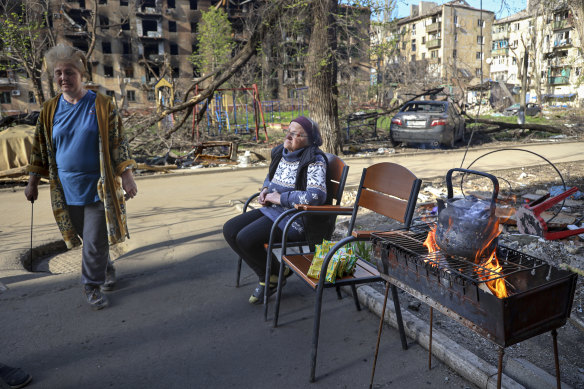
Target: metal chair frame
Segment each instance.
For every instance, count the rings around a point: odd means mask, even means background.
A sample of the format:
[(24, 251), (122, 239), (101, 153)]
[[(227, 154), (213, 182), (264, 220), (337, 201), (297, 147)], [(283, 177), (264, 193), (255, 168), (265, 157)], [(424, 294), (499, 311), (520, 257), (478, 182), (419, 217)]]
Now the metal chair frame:
[[(286, 256), (288, 245), (286, 240), (287, 232), (295, 218), (305, 214), (315, 213), (324, 214), (352, 215), (348, 231), (348, 236), (336, 243), (324, 259), (316, 291), (314, 317), (313, 336), (312, 340), (310, 381), (315, 382), (316, 363), (322, 305), (322, 299), (324, 288), (338, 287), (342, 285), (350, 285), (352, 290), (357, 310), (360, 310), (355, 285), (383, 280), (379, 275), (370, 277), (338, 280), (333, 284), (325, 281), (325, 276), (328, 265), (336, 252), (342, 247), (352, 242), (369, 240), (371, 231), (353, 231), (359, 207), (364, 206), (360, 202), (363, 191), (370, 189), (377, 190), (377, 188), (365, 187), (368, 169), (399, 169), (402, 177), (407, 177), (404, 182), (399, 184), (406, 185), (412, 183), (407, 199), (402, 199), (402, 203), (407, 200), (403, 216), (392, 217), (385, 213), (385, 215), (395, 220), (402, 222), (406, 229), (410, 227), (413, 217), (418, 194), (421, 186), (421, 181), (405, 168), (399, 165), (385, 162), (374, 165), (364, 169), (362, 175), (354, 207), (341, 207), (336, 211), (331, 210), (321, 211), (316, 210), (300, 212), (292, 216), (284, 228), (282, 238), (282, 261), (287, 262)], [(407, 349), (407, 345), (396, 286), (391, 284), (392, 293), (403, 350)], [(276, 304), (273, 322), (273, 326), (277, 328), (281, 297), (284, 266), (280, 266), (278, 286), (276, 294)], [(391, 181), (393, 177), (384, 177)], [(389, 195), (396, 195), (393, 193), (385, 193)]]

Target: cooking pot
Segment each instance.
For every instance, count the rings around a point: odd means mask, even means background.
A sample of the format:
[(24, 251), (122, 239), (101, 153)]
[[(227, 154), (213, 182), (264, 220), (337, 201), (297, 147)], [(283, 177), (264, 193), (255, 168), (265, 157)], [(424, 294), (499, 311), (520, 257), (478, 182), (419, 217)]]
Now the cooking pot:
[[(446, 183), (448, 192), (446, 201), (438, 199), (438, 219), (436, 233), (436, 243), (445, 254), (479, 260), (482, 255), (491, 253), (497, 248), (498, 220), (495, 214), (499, 185), (497, 178), (491, 174), (467, 169), (455, 168), (448, 171), (446, 177)], [(493, 183), (493, 192), (491, 201), (481, 200), (471, 195), (460, 198), (453, 198), (452, 175), (454, 171), (470, 174), (480, 175), (489, 178)]]

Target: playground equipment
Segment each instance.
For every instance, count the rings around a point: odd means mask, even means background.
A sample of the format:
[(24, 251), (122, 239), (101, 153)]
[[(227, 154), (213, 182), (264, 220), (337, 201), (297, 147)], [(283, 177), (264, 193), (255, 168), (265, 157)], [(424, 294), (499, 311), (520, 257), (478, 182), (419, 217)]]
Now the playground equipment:
[(293, 97), (292, 95), (293, 101), (293, 105), (292, 110), (295, 111), (297, 106), (298, 110), (298, 115), (306, 116), (305, 115), (305, 102), (306, 98), (305, 94), (309, 91), (308, 90), (309, 87), (299, 87), (301, 88), (296, 88), (292, 89)]
[[(155, 85), (155, 90), (157, 113), (159, 116), (162, 112), (164, 107), (168, 106), (172, 108), (174, 104), (174, 88), (172, 84), (167, 80), (163, 76)], [(174, 124), (174, 115), (172, 114), (166, 117), (161, 121), (158, 122), (158, 128), (162, 130), (163, 124), (171, 128)]]
[[(231, 88), (217, 89), (214, 94), (206, 110), (206, 130), (208, 135), (220, 136), (224, 131), (239, 134), (251, 134), (250, 121), (252, 121), (255, 129), (255, 139), (259, 142), (259, 134), (260, 126), (263, 126), (266, 142), (268, 139), (268, 135), (265, 122), (264, 114), (258, 91), (257, 85), (253, 84), (250, 88)], [(200, 142), (200, 125), (196, 120), (198, 113), (206, 103), (201, 103), (193, 107), (192, 138), (196, 140), (196, 144)], [(229, 93), (231, 93), (233, 103), (229, 106)], [(237, 96), (237, 92), (245, 92), (238, 100)], [(195, 94), (199, 94), (198, 84), (195, 89)], [(247, 100), (251, 97), (251, 103)]]

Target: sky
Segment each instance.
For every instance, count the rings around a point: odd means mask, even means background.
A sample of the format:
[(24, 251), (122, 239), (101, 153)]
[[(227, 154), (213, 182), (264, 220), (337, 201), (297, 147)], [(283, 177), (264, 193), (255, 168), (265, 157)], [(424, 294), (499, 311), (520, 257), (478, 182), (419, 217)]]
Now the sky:
[[(510, 15), (525, 9), (527, 0), (482, 0), (482, 9), (494, 12), (497, 19), (503, 18)], [(409, 4), (419, 4), (420, 0), (396, 0), (397, 6), (397, 17), (402, 17), (409, 16)], [(480, 8), (481, 4), (481, 0), (465, 0), (471, 7)], [(447, 0), (429, 0), (438, 4), (442, 4), (447, 2)]]

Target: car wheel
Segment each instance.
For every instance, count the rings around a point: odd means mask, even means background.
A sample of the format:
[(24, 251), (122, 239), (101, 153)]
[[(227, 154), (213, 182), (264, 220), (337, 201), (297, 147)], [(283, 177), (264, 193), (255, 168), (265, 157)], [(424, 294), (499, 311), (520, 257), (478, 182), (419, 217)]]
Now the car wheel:
[(391, 147), (396, 147), (400, 145), (402, 143), (400, 142), (396, 142), (393, 138), (391, 130), (390, 129), (389, 136), (389, 143)]

